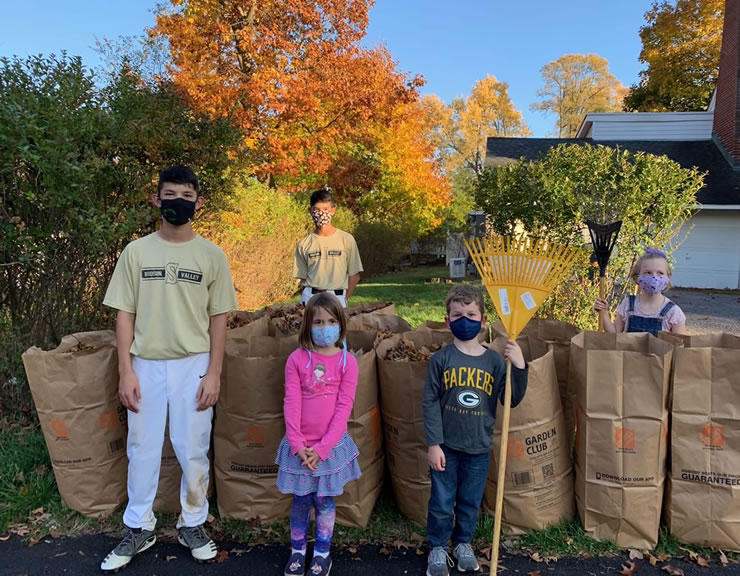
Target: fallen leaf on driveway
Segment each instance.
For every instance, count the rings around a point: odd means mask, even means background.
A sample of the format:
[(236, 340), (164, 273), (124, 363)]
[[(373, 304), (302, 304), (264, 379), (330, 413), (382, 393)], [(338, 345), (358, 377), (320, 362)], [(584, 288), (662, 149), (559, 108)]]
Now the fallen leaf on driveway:
[(225, 550), (220, 550), (217, 554), (215, 558), (215, 562), (218, 563), (222, 563), (227, 559), (229, 555), (229, 551)]
[(634, 559), (643, 560), (644, 556), (642, 552), (638, 550), (633, 549), (629, 549), (629, 556), (630, 560), (636, 560)]
[(708, 567), (710, 566), (710, 562), (706, 559), (703, 557), (699, 555), (696, 561), (699, 566), (704, 567)]
[(389, 556), (390, 555), (390, 551), (385, 547), (381, 547), (383, 548), (380, 548), (379, 552), (381, 555), (385, 555)]
[(723, 567), (726, 567), (729, 563), (729, 561), (725, 553), (720, 549), (719, 550), (719, 555), (720, 561)]
[(665, 571), (672, 576), (685, 576), (684, 571), (680, 568), (675, 567), (670, 564), (668, 564), (661, 569)]
[(168, 562), (168, 563), (172, 560), (176, 559), (176, 556), (172, 555), (167, 555), (165, 558), (166, 562)]
[(527, 576), (540, 576), (540, 571), (538, 570), (536, 571), (531, 571), (527, 573)]
[(632, 576), (637, 570), (637, 566), (634, 562), (628, 561), (626, 565), (621, 563), (621, 570), (617, 573), (624, 576)]
[(538, 562), (538, 563), (543, 561), (538, 552), (533, 552), (535, 553), (530, 554), (530, 557), (533, 561)]

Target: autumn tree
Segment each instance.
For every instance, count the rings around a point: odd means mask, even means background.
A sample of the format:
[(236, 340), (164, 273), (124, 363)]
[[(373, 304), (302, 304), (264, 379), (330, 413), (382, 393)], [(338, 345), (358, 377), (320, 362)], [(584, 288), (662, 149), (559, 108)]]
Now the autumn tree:
[(468, 170), (477, 176), (484, 168), (486, 139), (493, 136), (510, 137), (530, 136), (530, 132), (519, 111), (515, 107), (508, 94), (508, 84), (497, 80), (494, 76), (488, 75), (476, 82), (469, 97), (454, 98), (450, 104), (446, 104), (435, 96), (425, 96), (423, 100), (432, 128), (432, 137), (438, 153), (444, 162), (447, 173), (451, 175), (460, 169)]
[(422, 80), (398, 72), (390, 55), (383, 47), (367, 49), (359, 45), (367, 25), (370, 0), (269, 0), (259, 3), (254, 0), (170, 0), (172, 6), (159, 8), (153, 33), (167, 38), (172, 60), (170, 70), (173, 80), (196, 110), (233, 117), (245, 131), (244, 145), (251, 151), (255, 173), (268, 182), (278, 181), (286, 187), (303, 188), (322, 182), (323, 175), (337, 157), (345, 152), (349, 144), (367, 138), (367, 126), (377, 122), (389, 122), (398, 105), (419, 98), (416, 90)]
[(574, 137), (585, 114), (589, 112), (607, 112), (620, 110), (626, 89), (608, 69), (608, 61), (597, 54), (566, 54), (542, 67), (541, 72), (544, 84), (537, 92), (540, 102), (532, 104), (531, 108), (556, 115), (555, 133), (561, 138), (569, 138)]
[(641, 71), (639, 83), (632, 86), (624, 102), (624, 109), (628, 111), (693, 111), (706, 109), (717, 79), (723, 21), (724, 0), (679, 0), (675, 2), (656, 1), (645, 15), (646, 23), (640, 29), (642, 48), (639, 58), (647, 67)]

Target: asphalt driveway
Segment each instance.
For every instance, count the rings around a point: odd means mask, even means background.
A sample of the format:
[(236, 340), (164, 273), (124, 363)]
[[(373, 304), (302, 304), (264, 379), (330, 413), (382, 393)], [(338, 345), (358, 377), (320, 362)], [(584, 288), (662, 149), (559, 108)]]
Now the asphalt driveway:
[(689, 334), (703, 334), (717, 332), (726, 332), (740, 336), (740, 291), (732, 293), (720, 293), (709, 290), (679, 289), (673, 288), (665, 294), (681, 307), (687, 318), (687, 330)]

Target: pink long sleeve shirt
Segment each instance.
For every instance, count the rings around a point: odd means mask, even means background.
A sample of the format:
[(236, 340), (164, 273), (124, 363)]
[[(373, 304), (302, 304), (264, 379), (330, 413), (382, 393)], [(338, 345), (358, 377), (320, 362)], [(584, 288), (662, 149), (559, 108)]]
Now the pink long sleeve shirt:
[(297, 348), (287, 359), (285, 370), (284, 416), (286, 425), (286, 438), (293, 453), (297, 453), (304, 446), (313, 448), (322, 460), (326, 459), (331, 450), (347, 430), (347, 422), (353, 406), (358, 377), (358, 368), (356, 358), (350, 353), (346, 353), (346, 366), (342, 371), (342, 351), (332, 355), (325, 355), (312, 351), (309, 358), (308, 350)]

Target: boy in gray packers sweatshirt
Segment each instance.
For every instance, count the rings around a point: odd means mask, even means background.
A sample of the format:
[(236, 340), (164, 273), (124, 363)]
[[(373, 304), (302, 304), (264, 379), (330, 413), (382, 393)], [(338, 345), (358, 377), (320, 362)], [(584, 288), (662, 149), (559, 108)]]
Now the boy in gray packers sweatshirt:
[[(496, 402), (504, 400), (506, 366), (503, 358), (496, 352), (481, 345), (476, 338), (485, 322), (483, 295), (478, 288), (468, 285), (457, 285), (450, 290), (446, 299), (447, 316), (445, 320), (455, 339), (434, 354), (429, 361), (423, 395), (424, 428), (430, 466), (431, 488), (427, 521), (427, 534), (430, 550), (426, 576), (449, 576), (448, 566), (455, 566), (448, 553), (448, 540), (451, 535), (458, 572), (479, 571), (478, 562), (470, 545), (485, 487), (496, 412)], [(512, 407), (518, 405), (526, 391), (528, 370), (520, 348), (511, 338), (505, 346), (505, 356), (512, 361)]]

